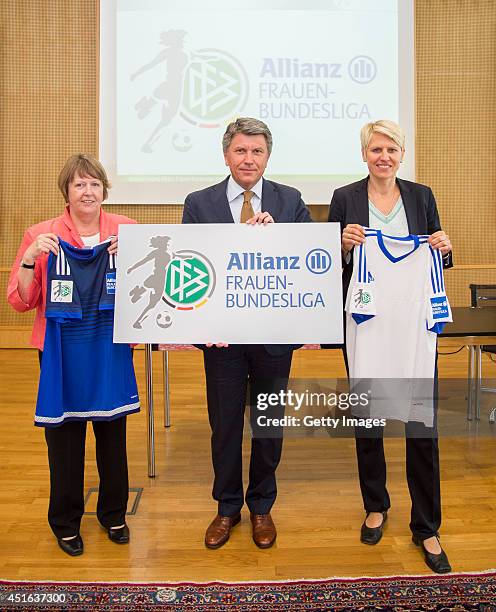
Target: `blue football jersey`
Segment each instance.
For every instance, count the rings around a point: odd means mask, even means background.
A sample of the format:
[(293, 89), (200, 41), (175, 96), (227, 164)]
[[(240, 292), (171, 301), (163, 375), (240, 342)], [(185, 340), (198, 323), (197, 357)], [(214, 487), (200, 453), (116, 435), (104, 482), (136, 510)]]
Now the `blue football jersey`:
[(46, 321), (46, 330), (35, 418), (35, 425), (53, 427), (72, 420), (110, 420), (138, 411), (140, 407), (130, 345), (113, 343), (113, 325), (116, 275), (115, 257), (108, 254), (108, 241), (91, 248), (77, 248), (59, 239), (59, 255), (49, 254), (47, 270)]

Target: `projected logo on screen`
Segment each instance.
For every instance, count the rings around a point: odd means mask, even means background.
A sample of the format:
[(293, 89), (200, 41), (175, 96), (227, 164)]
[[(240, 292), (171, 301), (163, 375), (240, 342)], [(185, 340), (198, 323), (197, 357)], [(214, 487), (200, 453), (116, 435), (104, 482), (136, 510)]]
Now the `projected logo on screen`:
[(214, 292), (216, 276), (211, 262), (201, 253), (189, 250), (178, 251), (167, 268), (164, 292), (162, 299), (170, 306), (178, 310), (191, 310), (203, 306)]
[(375, 79), (377, 72), (377, 66), (374, 60), (370, 57), (361, 55), (355, 57), (349, 62), (348, 69), (349, 74), (352, 80), (360, 84), (365, 84), (369, 83)]
[(194, 58), (187, 66), (184, 77), (182, 101), (180, 114), (186, 120), (199, 127), (218, 127), (234, 114), (239, 113), (245, 105), (248, 95), (248, 78), (246, 72), (240, 62), (231, 55), (218, 49), (201, 49), (195, 53)]

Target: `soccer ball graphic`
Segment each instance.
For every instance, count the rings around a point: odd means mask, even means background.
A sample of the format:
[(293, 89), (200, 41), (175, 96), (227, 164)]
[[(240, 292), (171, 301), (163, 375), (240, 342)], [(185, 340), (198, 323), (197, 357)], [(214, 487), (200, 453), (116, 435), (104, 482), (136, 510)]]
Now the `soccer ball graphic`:
[(171, 315), (168, 311), (163, 311), (157, 315), (156, 320), (157, 325), (162, 328), (165, 329), (169, 328), (172, 324), (173, 320)]
[(172, 140), (172, 145), (175, 150), (179, 152), (186, 152), (190, 150), (193, 145), (192, 140), (190, 136), (185, 130), (178, 132), (174, 133)]

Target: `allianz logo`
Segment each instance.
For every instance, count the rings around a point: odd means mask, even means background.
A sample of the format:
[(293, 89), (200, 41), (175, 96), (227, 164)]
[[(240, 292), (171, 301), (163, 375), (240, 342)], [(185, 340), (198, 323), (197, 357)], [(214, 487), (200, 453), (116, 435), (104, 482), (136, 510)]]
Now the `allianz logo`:
[(229, 261), (227, 266), (227, 270), (296, 270), (300, 269), (300, 257), (295, 255), (283, 256), (265, 256), (260, 252), (231, 252), (229, 256)]
[(316, 62), (310, 62), (302, 61), (298, 58), (264, 58), (260, 72), (260, 78), (270, 77), (275, 78), (342, 78), (342, 63)]

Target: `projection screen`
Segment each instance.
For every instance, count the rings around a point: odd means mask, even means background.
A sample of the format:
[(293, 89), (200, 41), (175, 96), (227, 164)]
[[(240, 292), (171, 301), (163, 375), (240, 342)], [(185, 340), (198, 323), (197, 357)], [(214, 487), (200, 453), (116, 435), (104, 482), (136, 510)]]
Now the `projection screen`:
[(253, 0), (249, 6), (238, 0), (100, 0), (99, 154), (113, 185), (109, 203), (182, 204), (187, 193), (222, 180), (227, 174), (220, 142), (227, 123), (240, 116), (258, 117), (268, 124), (274, 137), (274, 147), (265, 176), (298, 188), (308, 204), (328, 204), (334, 188), (367, 175), (360, 153), (359, 130), (364, 123), (386, 117), (399, 122), (407, 133), (407, 152), (400, 176), (414, 181), (414, 95), (413, 0)]

